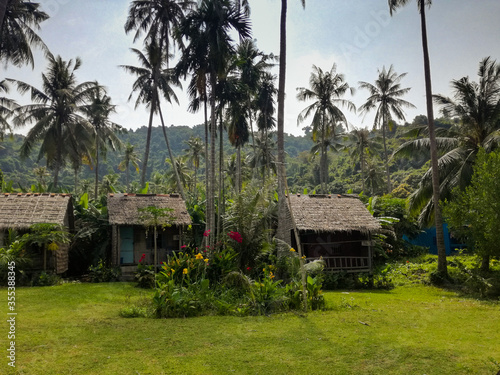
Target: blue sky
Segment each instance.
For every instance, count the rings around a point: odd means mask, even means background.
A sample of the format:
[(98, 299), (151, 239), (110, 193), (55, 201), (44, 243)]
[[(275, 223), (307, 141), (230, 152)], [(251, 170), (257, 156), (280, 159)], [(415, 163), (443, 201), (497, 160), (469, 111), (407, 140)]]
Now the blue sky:
[[(344, 74), (347, 82), (356, 88), (359, 81), (374, 82), (378, 69), (392, 65), (397, 73), (408, 73), (402, 82), (403, 86), (412, 88), (406, 99), (418, 108), (405, 111), (409, 122), (418, 114), (426, 114), (425, 106), (420, 21), (415, 0), (390, 17), (386, 0), (306, 0), (306, 8), (302, 9), (299, 0), (288, 0), (288, 33), (285, 132), (300, 135), (307, 121), (297, 127), (297, 115), (308, 103), (296, 102), (296, 87), (307, 87), (312, 64), (329, 71), (333, 63), (337, 63), (337, 72)], [(137, 61), (128, 48), (142, 48), (141, 42), (133, 44), (131, 35), (125, 35), (123, 28), (130, 2), (125, 0), (39, 0), (51, 18), (42, 24), (41, 36), (54, 54), (59, 54), (66, 60), (78, 56), (84, 61), (78, 73), (79, 81), (96, 80), (106, 87), (119, 112), (112, 119), (129, 130), (148, 124), (148, 112), (142, 107), (134, 110), (134, 101), (128, 102), (133, 78), (120, 69), (118, 65), (136, 65)], [(434, 93), (449, 95), (450, 81), (467, 75), (476, 80), (479, 61), (487, 56), (500, 60), (499, 26), (500, 4), (499, 0), (440, 0), (434, 2), (427, 15), (433, 86)], [(267, 53), (279, 54), (279, 34), (280, 0), (250, 0), (253, 34), (259, 48)], [(180, 105), (164, 103), (167, 124), (192, 126), (202, 122), (202, 114), (187, 113), (187, 101), (183, 92), (178, 90)], [(41, 73), (45, 68), (45, 59), (37, 53), (34, 71), (30, 67), (2, 69), (4, 76), (25, 81), (37, 87), (41, 86)], [(369, 115), (364, 118), (346, 111), (350, 126), (371, 127), (373, 118)], [(366, 100), (367, 92), (358, 89), (353, 97), (346, 97), (359, 106)], [(27, 127), (16, 131), (23, 133), (29, 131)], [(24, 103), (29, 98), (19, 98), (19, 102)]]

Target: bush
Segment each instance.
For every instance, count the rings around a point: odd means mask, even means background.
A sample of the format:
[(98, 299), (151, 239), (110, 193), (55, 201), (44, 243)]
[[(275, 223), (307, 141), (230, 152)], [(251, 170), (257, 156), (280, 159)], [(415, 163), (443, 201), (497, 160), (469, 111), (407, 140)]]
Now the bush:
[(155, 287), (155, 271), (153, 265), (144, 265), (140, 263), (138, 266), (134, 276), (137, 282), (138, 287), (147, 289), (151, 289)]
[(32, 283), (31, 281), (32, 286), (52, 286), (60, 284), (62, 282), (62, 278), (58, 275), (53, 273), (48, 273), (44, 271), (38, 274), (34, 274), (32, 278)]
[(89, 267), (89, 275), (90, 281), (95, 283), (104, 282), (110, 282), (119, 281), (121, 276), (121, 268), (114, 266), (109, 267), (105, 265), (104, 260), (100, 259), (97, 265)]

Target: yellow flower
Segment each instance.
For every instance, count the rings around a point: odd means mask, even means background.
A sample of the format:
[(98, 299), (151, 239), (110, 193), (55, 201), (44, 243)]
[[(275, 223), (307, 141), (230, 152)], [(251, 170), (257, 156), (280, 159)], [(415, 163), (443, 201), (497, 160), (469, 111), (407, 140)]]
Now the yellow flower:
[(272, 279), (275, 277), (271, 271), (269, 276), (271, 280)]
[(186, 268), (183, 269), (183, 274), (187, 274), (188, 273), (188, 269)]
[(266, 270), (267, 269), (263, 268), (263, 272), (266, 272)]
[(290, 252), (295, 252), (296, 250), (294, 248), (290, 248)]
[(208, 263), (209, 261), (209, 259), (207, 258), (203, 260), (206, 262), (204, 263)]
[(201, 253), (197, 253), (199, 254), (196, 254), (196, 259), (198, 260), (203, 259), (203, 255)]
[(305, 260), (306, 258), (306, 256), (302, 256), (302, 259)]
[(48, 246), (48, 250), (51, 251), (56, 251), (60, 248), (58, 246), (55, 242), (51, 242)]

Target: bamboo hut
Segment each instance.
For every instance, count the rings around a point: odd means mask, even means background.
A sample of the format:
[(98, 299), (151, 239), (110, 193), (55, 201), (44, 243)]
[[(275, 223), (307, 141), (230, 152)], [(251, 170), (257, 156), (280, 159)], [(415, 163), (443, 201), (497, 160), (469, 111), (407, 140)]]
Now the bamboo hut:
[(177, 194), (164, 195), (148, 194), (109, 194), (108, 199), (108, 212), (112, 235), (112, 264), (121, 266), (123, 276), (134, 271), (142, 258), (142, 264), (153, 264), (154, 260), (153, 250), (155, 241), (152, 230), (148, 231), (142, 218), (140, 209), (151, 207), (163, 209), (171, 209), (170, 218), (159, 218), (158, 234), (156, 240), (159, 263), (166, 261), (168, 254), (174, 251), (179, 251), (183, 243), (183, 233), (186, 227), (191, 224), (191, 219), (183, 199)]
[[(9, 229), (15, 230), (20, 234), (28, 232), (31, 225), (42, 223), (58, 224), (63, 226), (71, 233), (74, 229), (74, 221), (72, 200), (70, 194), (57, 194), (19, 193), (15, 194), (3, 193), (0, 196), (0, 247), (4, 246), (7, 233)], [(48, 268), (53, 270), (60, 275), (68, 269), (68, 253), (69, 245), (60, 245), (58, 251), (48, 251)], [(30, 250), (33, 260), (33, 269), (42, 269), (43, 259), (43, 254), (41, 249), (31, 248)]]
[(290, 195), (290, 203), (292, 216), (289, 217), (290, 242), (294, 248), (298, 245), (293, 234), (293, 222), (295, 222), (299, 235), (299, 241), (307, 260), (324, 259), (326, 268), (336, 271), (357, 272), (368, 272), (372, 271), (373, 247), (372, 235), (381, 229), (379, 222), (373, 217), (356, 195)]

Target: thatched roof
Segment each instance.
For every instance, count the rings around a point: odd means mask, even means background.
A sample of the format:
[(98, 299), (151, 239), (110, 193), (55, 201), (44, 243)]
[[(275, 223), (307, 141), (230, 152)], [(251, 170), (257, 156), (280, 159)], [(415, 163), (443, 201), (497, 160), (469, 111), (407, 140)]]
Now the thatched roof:
[(24, 230), (29, 228), (32, 224), (45, 223), (53, 223), (68, 226), (73, 226), (73, 214), (72, 209), (71, 196), (67, 194), (44, 194), (30, 193), (26, 194), (22, 193), (13, 194), (5, 193), (0, 193), (0, 229), (7, 229), (11, 228)]
[(298, 230), (303, 231), (328, 232), (347, 232), (358, 231), (366, 233), (378, 231), (382, 228), (379, 223), (370, 213), (362, 202), (356, 196), (348, 195), (298, 195), (290, 195), (291, 208)]
[(153, 206), (157, 208), (170, 208), (174, 210), (170, 214), (175, 218), (170, 223), (174, 225), (187, 225), (191, 224), (191, 219), (186, 207), (184, 200), (177, 194), (164, 195), (146, 194), (110, 194), (108, 197), (108, 207), (109, 223), (113, 225), (144, 225), (139, 216), (144, 214), (138, 210), (141, 208), (145, 208), (149, 206)]

